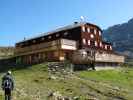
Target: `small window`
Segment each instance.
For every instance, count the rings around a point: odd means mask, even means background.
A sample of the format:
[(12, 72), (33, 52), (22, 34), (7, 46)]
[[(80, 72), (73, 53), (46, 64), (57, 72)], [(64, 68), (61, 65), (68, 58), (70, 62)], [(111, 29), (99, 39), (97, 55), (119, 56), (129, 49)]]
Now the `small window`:
[(56, 37), (59, 37), (59, 34), (56, 34)]
[(22, 47), (24, 45), (22, 44), (18, 45), (18, 46)]
[(88, 56), (91, 52), (89, 51), (87, 51)]
[(85, 32), (85, 26), (82, 26), (82, 31)]
[(90, 32), (90, 28), (88, 26), (87, 31), (89, 34)]
[(86, 44), (86, 39), (81, 40), (83, 41), (83, 44)]
[(98, 46), (98, 44), (96, 40), (95, 42), (95, 46)]
[(105, 49), (107, 50), (107, 45), (105, 45)]
[(35, 41), (37, 40), (33, 40), (33, 43), (37, 42)]
[(101, 36), (101, 31), (99, 31), (99, 36)]
[(110, 46), (110, 50), (112, 50), (112, 46)]
[(40, 39), (42, 40), (46, 39), (44, 38), (44, 37)]
[(88, 40), (88, 45), (90, 45), (90, 40)]
[(94, 38), (94, 35), (92, 34), (89, 35), (91, 36), (89, 37)]
[(92, 27), (90, 30), (91, 33), (94, 33), (94, 29)]
[(102, 42), (100, 42), (100, 47), (102, 47)]
[(90, 41), (91, 46), (95, 46), (95, 42), (94, 41)]
[(65, 32), (64, 34), (65, 36), (68, 35), (68, 32)]
[(95, 28), (94, 32), (95, 36), (97, 34), (97, 30)]
[(51, 39), (53, 37), (50, 36), (47, 38)]

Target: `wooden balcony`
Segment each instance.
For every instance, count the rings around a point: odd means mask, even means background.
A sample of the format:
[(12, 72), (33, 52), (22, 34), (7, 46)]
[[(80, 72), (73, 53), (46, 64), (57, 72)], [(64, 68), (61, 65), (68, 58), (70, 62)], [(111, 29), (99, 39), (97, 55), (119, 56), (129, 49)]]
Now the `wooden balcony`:
[(62, 49), (69, 50), (76, 50), (77, 49), (76, 42), (76, 41), (65, 39), (58, 39), (60, 40), (56, 40), (48, 42), (37, 44), (21, 48), (22, 47), (16, 47), (15, 50), (15, 54), (16, 56), (19, 55), (17, 56), (21, 55), (25, 55), (31, 53), (42, 52), (47, 51), (58, 50)]

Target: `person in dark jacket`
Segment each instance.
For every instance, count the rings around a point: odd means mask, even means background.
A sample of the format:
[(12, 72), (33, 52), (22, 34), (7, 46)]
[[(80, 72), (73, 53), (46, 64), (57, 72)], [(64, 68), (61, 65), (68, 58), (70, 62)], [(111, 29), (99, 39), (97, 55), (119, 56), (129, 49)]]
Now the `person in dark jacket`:
[(95, 67), (95, 65), (93, 61), (90, 65), (92, 69), (92, 70), (96, 70)]
[(13, 78), (11, 74), (11, 71), (8, 71), (2, 78), (2, 88), (5, 93), (5, 100), (11, 100), (11, 92), (13, 91), (14, 87), (14, 82)]

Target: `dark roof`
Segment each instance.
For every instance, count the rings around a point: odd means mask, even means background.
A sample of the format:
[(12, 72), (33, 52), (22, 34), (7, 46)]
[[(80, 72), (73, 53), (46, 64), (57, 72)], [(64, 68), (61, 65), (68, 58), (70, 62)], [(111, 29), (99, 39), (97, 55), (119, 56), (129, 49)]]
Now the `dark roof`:
[(90, 23), (84, 22), (74, 22), (74, 24), (68, 25), (57, 29), (49, 32), (43, 33), (35, 37), (28, 38), (17, 43), (27, 42), (25, 41), (31, 40), (42, 37), (48, 35), (62, 31), (71, 29), (82, 26), (83, 25), (88, 24), (86, 25), (91, 25), (95, 27), (96, 27), (101, 30), (100, 27), (99, 27), (96, 25)]

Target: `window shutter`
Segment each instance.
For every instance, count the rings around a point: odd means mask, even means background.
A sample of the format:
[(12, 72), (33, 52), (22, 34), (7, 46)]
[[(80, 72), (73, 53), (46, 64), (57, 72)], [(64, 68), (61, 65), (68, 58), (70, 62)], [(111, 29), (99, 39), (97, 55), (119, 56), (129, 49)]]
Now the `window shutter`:
[(90, 32), (90, 28), (88, 26), (87, 31), (89, 34)]
[(83, 41), (83, 44), (86, 44), (86, 39), (84, 37), (82, 41)]
[(88, 45), (90, 45), (90, 40), (88, 40)]
[(94, 33), (96, 36), (97, 31), (95, 28)]
[(89, 37), (94, 38), (94, 35), (92, 34), (89, 35), (91, 36)]
[(101, 31), (99, 31), (99, 36), (101, 36)]
[(85, 28), (86, 27), (82, 26), (82, 31), (85, 32)]
[(95, 42), (95, 46), (99, 45), (98, 44), (96, 40)]

